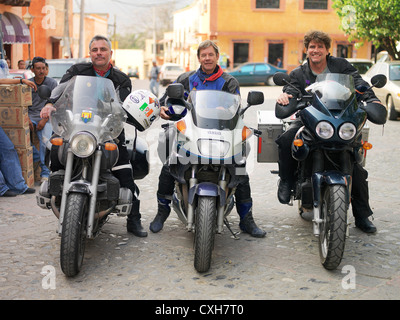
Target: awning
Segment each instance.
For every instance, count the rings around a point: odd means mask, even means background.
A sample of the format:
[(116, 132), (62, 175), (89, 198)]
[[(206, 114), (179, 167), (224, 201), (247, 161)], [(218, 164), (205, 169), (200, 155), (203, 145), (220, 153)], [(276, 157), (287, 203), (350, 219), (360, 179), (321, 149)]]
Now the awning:
[(24, 43), (31, 43), (31, 39), (29, 29), (22, 19), (16, 15), (9, 12), (4, 12), (2, 16), (1, 23), (3, 34), (3, 44)]

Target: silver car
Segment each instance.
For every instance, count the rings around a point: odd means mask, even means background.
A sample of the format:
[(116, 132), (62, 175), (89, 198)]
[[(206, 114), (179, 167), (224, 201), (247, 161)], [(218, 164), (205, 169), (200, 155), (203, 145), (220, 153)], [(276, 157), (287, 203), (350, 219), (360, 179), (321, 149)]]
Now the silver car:
[(384, 74), (388, 80), (386, 85), (382, 88), (373, 88), (376, 95), (380, 100), (384, 104), (385, 104), (388, 110), (388, 120), (396, 120), (400, 115), (400, 61), (387, 61), (385, 62), (378, 62), (370, 68), (363, 78), (370, 83), (370, 79), (377, 74)]
[(61, 79), (68, 69), (73, 65), (77, 63), (84, 62), (88, 62), (91, 60), (83, 58), (81, 59), (76, 59), (70, 58), (72, 59), (47, 59), (46, 62), (48, 63), (49, 67), (49, 72), (48, 76), (54, 79), (59, 83)]

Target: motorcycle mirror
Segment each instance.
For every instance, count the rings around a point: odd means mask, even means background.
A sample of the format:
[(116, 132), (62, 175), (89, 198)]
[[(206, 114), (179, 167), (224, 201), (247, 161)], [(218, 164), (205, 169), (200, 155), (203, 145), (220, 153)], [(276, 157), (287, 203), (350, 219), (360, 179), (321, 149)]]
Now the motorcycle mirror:
[(273, 79), (274, 83), (279, 86), (283, 86), (289, 83), (290, 81), (290, 77), (286, 73), (278, 72), (274, 74)]
[(247, 102), (250, 105), (258, 105), (264, 103), (264, 96), (263, 92), (259, 91), (251, 91), (248, 93)]
[(184, 88), (182, 84), (180, 83), (173, 83), (168, 86), (166, 90), (168, 97), (170, 97), (176, 99), (183, 99), (184, 97)]
[(264, 96), (263, 92), (259, 91), (251, 91), (248, 93), (247, 102), (247, 107), (243, 109), (240, 110), (239, 114), (242, 115), (243, 115), (248, 108), (253, 105), (258, 105), (264, 103)]
[(42, 85), (37, 88), (38, 93), (39, 97), (44, 100), (49, 100), (50, 96), (51, 96), (51, 92), (52, 90), (46, 85)]
[(381, 74), (377, 74), (371, 78), (371, 82), (372, 86), (376, 87), (377, 88), (381, 88), (385, 86), (387, 82), (387, 77), (385, 75)]

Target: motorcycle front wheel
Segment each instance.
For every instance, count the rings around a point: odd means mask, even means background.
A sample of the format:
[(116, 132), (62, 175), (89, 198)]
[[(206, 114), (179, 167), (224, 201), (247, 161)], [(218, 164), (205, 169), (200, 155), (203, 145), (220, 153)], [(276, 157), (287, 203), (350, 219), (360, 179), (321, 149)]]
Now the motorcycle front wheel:
[(86, 194), (72, 193), (68, 195), (64, 217), (61, 237), (60, 260), (61, 268), (64, 274), (69, 277), (77, 275), (80, 271), (82, 264), (84, 255), (87, 231), (86, 226), (87, 228), (88, 199)]
[(198, 272), (205, 272), (209, 270), (211, 263), (212, 252), (214, 245), (217, 212), (216, 205), (216, 198), (214, 197), (199, 196), (197, 206), (195, 221), (195, 234), (194, 245), (195, 249), (194, 266)]
[(321, 263), (328, 270), (334, 270), (341, 262), (343, 256), (345, 245), (347, 226), (347, 210), (348, 206), (346, 198), (346, 187), (341, 185), (332, 185), (326, 187), (323, 192), (323, 196), (321, 206), (321, 218), (322, 222), (320, 225), (319, 248)]

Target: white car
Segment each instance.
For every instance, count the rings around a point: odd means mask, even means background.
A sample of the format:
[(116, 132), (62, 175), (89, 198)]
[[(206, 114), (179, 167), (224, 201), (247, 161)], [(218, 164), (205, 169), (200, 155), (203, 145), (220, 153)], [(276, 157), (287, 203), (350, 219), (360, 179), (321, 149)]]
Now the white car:
[(387, 77), (387, 81), (386, 85), (382, 88), (373, 88), (374, 92), (381, 102), (387, 106), (388, 112), (388, 120), (396, 120), (400, 115), (400, 61), (387, 61), (385, 62), (378, 62), (372, 67), (369, 70), (363, 77), (366, 81), (370, 83), (370, 79), (377, 74), (383, 74)]
[(173, 63), (166, 63), (161, 66), (160, 73), (160, 85), (165, 86), (172, 82), (176, 80), (178, 76), (184, 72), (184, 68), (181, 65)]

